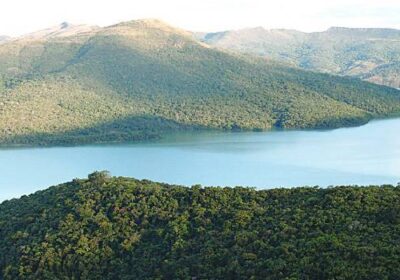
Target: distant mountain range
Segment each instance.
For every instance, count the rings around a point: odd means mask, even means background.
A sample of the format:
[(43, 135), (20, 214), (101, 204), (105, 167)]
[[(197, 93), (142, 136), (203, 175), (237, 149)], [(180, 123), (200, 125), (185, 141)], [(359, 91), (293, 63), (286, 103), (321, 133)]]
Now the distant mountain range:
[[(400, 92), (394, 89), (369, 83), (356, 79), (317, 73), (287, 66), (286, 64), (215, 48), (194, 38), (192, 33), (173, 27), (158, 20), (149, 19), (126, 22), (106, 27), (64, 24), (17, 38), (9, 38), (0, 45), (0, 143), (33, 145), (64, 144), (142, 140), (161, 136), (168, 131), (195, 129), (263, 130), (274, 127), (285, 128), (328, 128), (361, 124), (372, 118), (398, 114), (400, 110)], [(286, 31), (270, 31), (278, 38), (288, 37), (288, 42), (306, 35), (293, 31), (290, 37)], [(203, 35), (208, 44), (213, 44), (228, 35)]]
[(55, 38), (66, 37), (73, 36), (85, 33), (94, 32), (100, 28), (96, 26), (84, 25), (73, 25), (67, 22), (64, 22), (59, 25), (49, 28), (35, 32), (27, 34), (21, 37), (15, 39), (35, 40), (39, 40)]
[(2, 35), (0, 35), (0, 43), (7, 41), (10, 37)]
[(268, 30), (261, 27), (238, 30), (210, 33), (195, 33), (196, 37), (206, 43), (217, 47), (261, 56), (270, 59), (278, 60), (303, 69), (334, 74), (351, 76), (360, 78), (364, 80), (393, 87), (400, 88), (400, 30), (372, 28), (351, 28), (333, 27), (323, 32), (306, 33), (294, 30), (276, 29)]

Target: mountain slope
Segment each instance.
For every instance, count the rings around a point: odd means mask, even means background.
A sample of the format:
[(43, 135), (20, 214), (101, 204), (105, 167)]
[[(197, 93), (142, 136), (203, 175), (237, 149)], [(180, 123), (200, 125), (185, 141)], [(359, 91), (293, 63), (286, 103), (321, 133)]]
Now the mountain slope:
[[(336, 74), (358, 77), (376, 83), (398, 88), (400, 84), (399, 72), (396, 66), (400, 61), (400, 30), (391, 29), (357, 28), (349, 28), (333, 27), (324, 32), (307, 33), (291, 30), (267, 30), (260, 27), (240, 30), (205, 34), (199, 34), (198, 38), (205, 42), (214, 46), (257, 55), (282, 61), (305, 69)], [(380, 71), (383, 67), (386, 71)]]
[[(400, 112), (400, 93), (396, 90), (351, 79), (303, 71), (271, 62), (267, 63), (262, 59), (234, 54), (214, 49), (195, 40), (190, 33), (170, 26), (158, 20), (139, 20), (62, 36), (57, 32), (42, 32), (50, 35), (25, 37), (0, 45), (0, 142), (6, 144), (40, 144), (81, 143), (87, 135), (85, 142), (116, 141), (145, 139), (158, 136), (172, 129), (220, 128), (225, 129), (251, 129), (260, 130), (274, 127), (297, 128), (349, 126), (364, 123), (374, 116), (385, 116)], [(160, 124), (149, 131), (154, 119)], [(136, 120), (151, 121), (142, 125)], [(98, 133), (93, 136), (94, 127)]]
[(400, 272), (399, 264), (400, 254), (400, 188), (391, 186), (375, 187), (340, 187), (324, 189), (312, 188), (279, 189), (258, 191), (248, 188), (202, 188), (198, 186), (188, 188), (125, 178), (110, 178), (104, 173), (97, 172), (90, 175), (88, 180), (75, 180), (32, 195), (0, 204), (0, 279), (202, 279), (396, 279)]

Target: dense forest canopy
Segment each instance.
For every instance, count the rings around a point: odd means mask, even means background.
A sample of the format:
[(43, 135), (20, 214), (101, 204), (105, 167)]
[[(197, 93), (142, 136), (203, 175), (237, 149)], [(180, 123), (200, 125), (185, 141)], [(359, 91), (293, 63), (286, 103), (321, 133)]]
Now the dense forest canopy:
[(138, 20), (101, 28), (64, 25), (16, 39), (10, 39), (0, 44), (0, 144), (51, 145), (82, 143), (131, 141), (159, 137), (166, 132), (193, 129), (264, 130), (272, 127), (291, 128), (330, 128), (363, 124), (372, 118), (400, 114), (400, 92), (394, 89), (363, 82), (357, 79), (345, 78), (299, 70), (263, 59), (221, 51), (199, 42), (190, 33), (170, 26), (157, 20)]
[(229, 188), (194, 186), (190, 188), (119, 177), (110, 177), (108, 173), (98, 172), (89, 175), (88, 179), (78, 179), (28, 196), (0, 203), (0, 279), (276, 279), (398, 279), (400, 272), (400, 187), (389, 186), (349, 187), (343, 186), (325, 189), (307, 187), (288, 189), (257, 190), (243, 187)]

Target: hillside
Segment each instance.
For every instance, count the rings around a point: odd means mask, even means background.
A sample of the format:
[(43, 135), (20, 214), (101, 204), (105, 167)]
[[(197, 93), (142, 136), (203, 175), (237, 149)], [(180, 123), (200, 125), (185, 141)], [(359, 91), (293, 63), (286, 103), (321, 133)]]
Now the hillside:
[(400, 88), (400, 74), (398, 65), (400, 61), (400, 30), (390, 29), (358, 28), (349, 28), (333, 27), (324, 32), (306, 33), (293, 30), (276, 29), (268, 30), (261, 27), (247, 29), (204, 34), (196, 34), (200, 40), (217, 47), (258, 55), (271, 59), (275, 59), (304, 69), (334, 74), (358, 77), (368, 81), (393, 87)]
[(157, 20), (138, 20), (102, 28), (65, 24), (7, 41), (0, 45), (0, 145), (51, 145), (142, 140), (157, 137), (171, 131), (193, 129), (264, 130), (272, 127), (293, 128), (330, 128), (362, 124), (374, 117), (381, 117), (400, 113), (400, 91), (351, 79), (299, 70), (261, 59), (217, 50), (197, 41), (190, 32), (175, 28)]
[(111, 178), (105, 173), (98, 172), (90, 175), (88, 180), (77, 180), (0, 204), (0, 279), (202, 279), (396, 279), (400, 273), (400, 188), (391, 186), (277, 189), (259, 191), (248, 188), (182, 187), (125, 178)]

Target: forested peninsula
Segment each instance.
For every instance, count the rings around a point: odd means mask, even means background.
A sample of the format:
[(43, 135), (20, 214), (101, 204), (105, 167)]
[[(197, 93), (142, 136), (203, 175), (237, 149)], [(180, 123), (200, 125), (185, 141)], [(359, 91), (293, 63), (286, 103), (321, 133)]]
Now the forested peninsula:
[(277, 279), (398, 279), (400, 272), (400, 186), (341, 186), (328, 188), (308, 187), (262, 190), (240, 187), (231, 188), (194, 186), (190, 187), (179, 186), (121, 177), (111, 177), (105, 172), (96, 172), (89, 175), (87, 179), (77, 179), (22, 198), (3, 202), (0, 206), (0, 279)]

